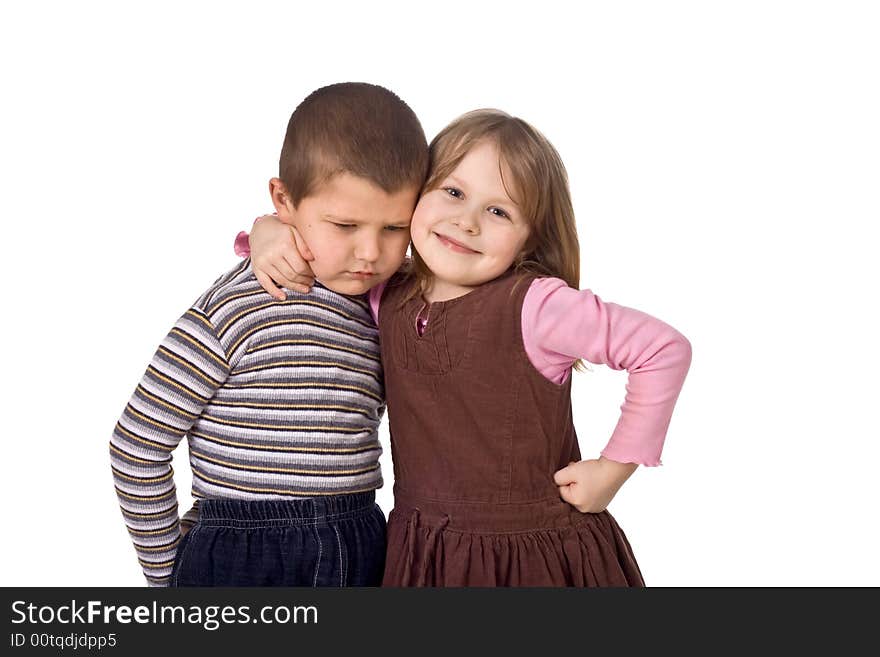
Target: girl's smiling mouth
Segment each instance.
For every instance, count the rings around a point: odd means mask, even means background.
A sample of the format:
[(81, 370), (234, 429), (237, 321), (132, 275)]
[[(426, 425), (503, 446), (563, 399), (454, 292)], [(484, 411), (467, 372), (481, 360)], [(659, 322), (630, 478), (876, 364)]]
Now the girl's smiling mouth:
[(477, 254), (481, 252), (472, 249), (461, 243), (453, 239), (433, 231), (433, 235), (445, 246), (451, 250), (456, 252), (470, 254)]

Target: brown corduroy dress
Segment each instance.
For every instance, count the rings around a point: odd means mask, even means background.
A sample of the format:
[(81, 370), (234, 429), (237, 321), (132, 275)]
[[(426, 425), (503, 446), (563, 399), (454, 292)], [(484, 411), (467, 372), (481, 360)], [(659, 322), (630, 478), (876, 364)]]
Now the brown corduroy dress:
[(521, 306), (531, 281), (509, 273), (457, 299), (431, 304), (425, 334), (419, 335), (415, 322), (425, 302), (417, 297), (400, 306), (407, 286), (392, 280), (382, 298), (379, 321), (392, 445), (395, 505), (388, 519), (388, 548), (383, 586), (640, 586), (645, 585), (626, 536), (609, 513), (583, 514), (562, 500), (553, 479), (554, 472), (580, 457), (571, 411), (570, 383), (555, 385), (534, 368), (524, 350), (521, 325)]

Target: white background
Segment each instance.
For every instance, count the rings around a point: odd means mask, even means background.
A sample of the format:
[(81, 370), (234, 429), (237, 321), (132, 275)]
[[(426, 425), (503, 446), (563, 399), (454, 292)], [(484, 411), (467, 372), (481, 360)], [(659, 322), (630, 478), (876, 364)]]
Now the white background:
[[(108, 463), (107, 439), (157, 345), (178, 316), (221, 273), (235, 264), (232, 238), (270, 207), (268, 193), (289, 113), (308, 92), (330, 82), (360, 80), (387, 85), (403, 97), (420, 116), (429, 137), (463, 111), (493, 105), (531, 121), (555, 143), (568, 167), (582, 245), (582, 288), (664, 319), (691, 338), (695, 357), (668, 433), (662, 468), (640, 469), (609, 507), (627, 533), (649, 585), (880, 585), (878, 503), (877, 225), (880, 213), (880, 26), (876, 4), (868, 2), (445, 2), (439, 3), (229, 3), (3, 3), (0, 13), (0, 199), (4, 232), (2, 338), (3, 541), (0, 580), (3, 585), (143, 585), (143, 579), (117, 506)], [(623, 397), (626, 374), (596, 367), (575, 378), (576, 421), (585, 455), (595, 456), (612, 433)], [(182, 508), (189, 508), (189, 475), (184, 444), (174, 453)], [(386, 513), (392, 507), (390, 452), (383, 424), (385, 486), (378, 497)]]

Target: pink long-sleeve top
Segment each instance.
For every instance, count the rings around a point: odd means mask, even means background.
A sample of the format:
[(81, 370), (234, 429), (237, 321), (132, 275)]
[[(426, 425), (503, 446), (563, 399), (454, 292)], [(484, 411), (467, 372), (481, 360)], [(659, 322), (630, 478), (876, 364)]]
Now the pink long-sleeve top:
[[(533, 366), (549, 380), (558, 384), (565, 382), (575, 361), (579, 359), (629, 372), (625, 398), (616, 428), (601, 454), (611, 460), (658, 467), (673, 410), (691, 363), (691, 345), (685, 336), (664, 322), (640, 311), (605, 301), (589, 290), (575, 290), (559, 278), (540, 278), (533, 281), (525, 297), (522, 310), (522, 331), (525, 350)], [(374, 318), (377, 322), (381, 297), (385, 287), (384, 282), (370, 290), (370, 302)], [(248, 256), (247, 233), (240, 233), (236, 241), (236, 254)]]
[[(521, 321), (524, 346), (531, 363), (547, 379), (558, 384), (565, 383), (577, 358), (629, 372), (625, 398), (616, 428), (601, 454), (610, 460), (656, 466), (661, 464), (660, 457), (674, 407), (691, 363), (691, 346), (688, 340), (673, 327), (643, 312), (612, 303), (605, 302), (589, 290), (575, 290), (559, 278), (540, 278), (533, 281), (524, 299)], [(370, 290), (371, 309), (377, 322), (384, 282)]]

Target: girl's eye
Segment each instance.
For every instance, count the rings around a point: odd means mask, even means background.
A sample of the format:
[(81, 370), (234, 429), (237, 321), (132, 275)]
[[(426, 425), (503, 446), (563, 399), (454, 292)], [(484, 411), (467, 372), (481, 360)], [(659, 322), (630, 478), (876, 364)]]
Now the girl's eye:
[(494, 206), (489, 208), (489, 212), (501, 218), (510, 219), (510, 217), (507, 212), (500, 208)]
[(343, 230), (353, 228), (357, 225), (353, 224), (347, 224), (332, 222), (333, 224)]
[(407, 230), (408, 227), (400, 226), (390, 225), (385, 227), (385, 230), (393, 232), (395, 232)]
[(455, 198), (463, 198), (463, 193), (458, 189), (454, 187), (446, 187), (442, 189), (447, 193)]

